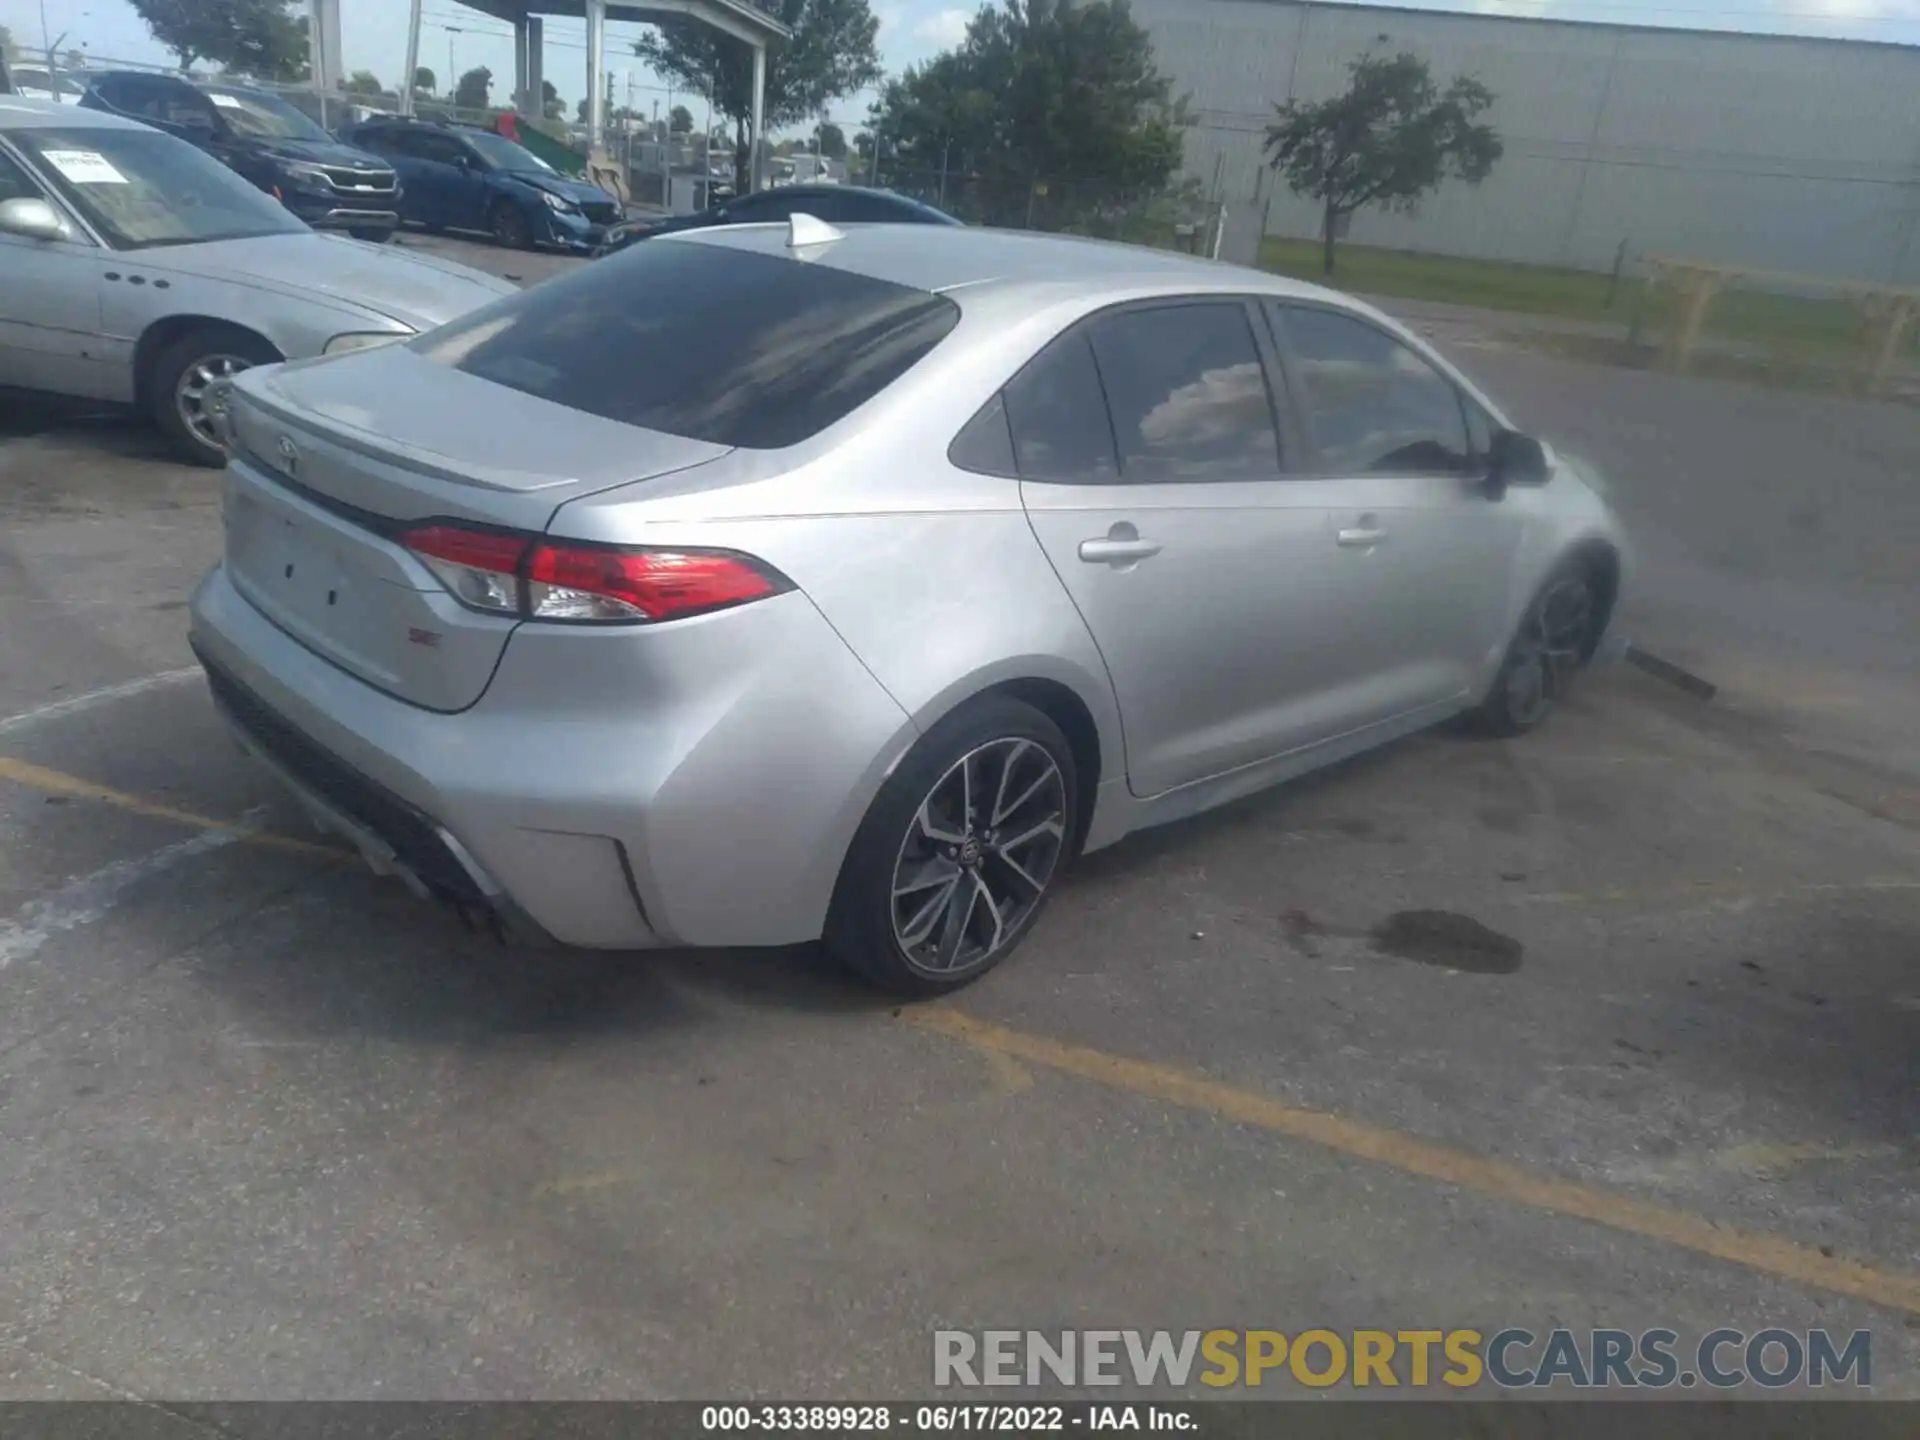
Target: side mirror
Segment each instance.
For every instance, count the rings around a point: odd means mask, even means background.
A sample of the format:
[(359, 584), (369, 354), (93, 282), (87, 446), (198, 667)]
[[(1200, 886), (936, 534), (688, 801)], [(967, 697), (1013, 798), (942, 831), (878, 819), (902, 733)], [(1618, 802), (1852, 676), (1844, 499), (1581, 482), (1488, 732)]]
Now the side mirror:
[(14, 198), (0, 202), (0, 232), (41, 241), (56, 241), (68, 238), (67, 224), (47, 201), (36, 198)]
[(1484, 488), (1489, 498), (1498, 499), (1513, 485), (1543, 485), (1550, 477), (1545, 449), (1537, 439), (1518, 432), (1503, 430), (1493, 436), (1490, 447), (1489, 462)]

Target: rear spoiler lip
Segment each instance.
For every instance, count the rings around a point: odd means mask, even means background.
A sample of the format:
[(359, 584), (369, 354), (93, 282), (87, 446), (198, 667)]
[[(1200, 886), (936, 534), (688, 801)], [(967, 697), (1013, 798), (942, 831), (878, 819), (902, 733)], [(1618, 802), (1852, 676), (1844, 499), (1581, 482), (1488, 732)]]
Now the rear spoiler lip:
[(592, 478), (544, 471), (533, 472), (453, 459), (439, 452), (419, 447), (393, 436), (367, 430), (292, 401), (276, 386), (278, 372), (291, 372), (326, 360), (326, 356), (246, 372), (234, 378), (235, 387), (244, 389), (245, 402), (276, 421), (371, 459), (398, 463), (427, 478), (513, 496), (539, 496), (543, 490), (568, 491), (554, 498), (555, 507), (621, 486), (661, 478), (722, 459), (738, 447), (726, 447), (718, 453), (645, 474)]

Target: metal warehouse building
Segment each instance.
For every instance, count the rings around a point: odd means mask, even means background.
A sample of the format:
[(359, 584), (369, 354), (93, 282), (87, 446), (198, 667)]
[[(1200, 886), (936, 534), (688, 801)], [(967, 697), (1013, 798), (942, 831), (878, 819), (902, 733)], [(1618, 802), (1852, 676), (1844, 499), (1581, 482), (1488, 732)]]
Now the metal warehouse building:
[(1920, 48), (1900, 45), (1692, 31), (1288, 0), (1134, 0), (1134, 14), (1154, 37), (1160, 66), (1188, 96), (1197, 124), (1188, 143), (1187, 167), (1229, 204), (1266, 209), (1269, 234), (1318, 236), (1320, 212), (1265, 169), (1262, 151), (1274, 105), (1292, 97), (1315, 101), (1345, 90), (1348, 64), (1363, 53), (1414, 52), (1428, 61), (1439, 84), (1464, 71), (1478, 76), (1498, 98), (1487, 117), (1505, 141), (1505, 156), (1479, 188), (1449, 182), (1411, 217), (1370, 209), (1354, 216), (1348, 238), (1364, 244), (1605, 270), (1624, 240), (1633, 253), (1855, 280), (1920, 284)]

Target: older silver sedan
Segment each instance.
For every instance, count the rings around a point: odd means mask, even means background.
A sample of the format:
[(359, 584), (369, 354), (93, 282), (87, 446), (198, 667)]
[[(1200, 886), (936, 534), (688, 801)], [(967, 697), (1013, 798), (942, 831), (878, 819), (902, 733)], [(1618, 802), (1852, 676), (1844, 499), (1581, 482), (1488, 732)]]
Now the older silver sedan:
[(463, 315), (517, 287), (466, 267), (316, 233), (269, 197), (193, 146), (136, 122), (97, 112), (5, 95), (0, 98), (0, 387), (139, 406), (196, 462), (217, 466), (226, 459), (215, 410), (223, 378), (256, 365), (340, 352), (400, 340)]
[(884, 985), (923, 995), (966, 983), (1014, 949), (1074, 856), (1466, 712), (1496, 735), (1532, 729), (1581, 665), (1606, 651), (1626, 572), (1624, 536), (1598, 491), (1404, 328), (1349, 298), (1251, 271), (1128, 247), (937, 226), (833, 226), (798, 214), (785, 226), (731, 226), (659, 239), (540, 285), (402, 346), (242, 375), (234, 384), (225, 559), (196, 593), (191, 637), (242, 743), (378, 868), (506, 924), (582, 946), (765, 945), (816, 939)]

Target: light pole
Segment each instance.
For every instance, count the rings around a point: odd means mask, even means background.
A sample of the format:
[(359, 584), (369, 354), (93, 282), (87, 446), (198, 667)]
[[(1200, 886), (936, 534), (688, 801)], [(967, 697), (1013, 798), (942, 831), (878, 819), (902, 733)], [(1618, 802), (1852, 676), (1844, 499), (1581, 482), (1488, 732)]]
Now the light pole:
[(455, 37), (465, 32), (462, 27), (448, 25), (443, 27), (447, 32), (449, 52), (448, 81), (450, 86), (457, 86), (458, 75), (455, 57)]

